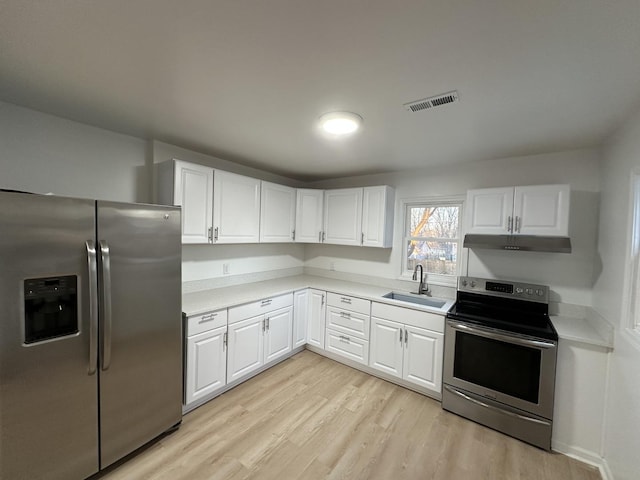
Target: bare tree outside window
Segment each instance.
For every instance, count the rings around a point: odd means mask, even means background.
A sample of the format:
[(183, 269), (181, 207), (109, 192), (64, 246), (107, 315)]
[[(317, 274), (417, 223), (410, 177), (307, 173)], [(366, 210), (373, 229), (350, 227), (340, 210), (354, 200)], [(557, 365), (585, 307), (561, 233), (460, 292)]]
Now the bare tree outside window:
[(418, 205), (407, 205), (406, 232), (406, 267), (407, 271), (413, 271), (417, 265), (421, 264), (427, 273), (442, 275), (457, 275), (460, 223), (460, 204), (454, 204), (440, 205), (436, 204), (422, 204)]

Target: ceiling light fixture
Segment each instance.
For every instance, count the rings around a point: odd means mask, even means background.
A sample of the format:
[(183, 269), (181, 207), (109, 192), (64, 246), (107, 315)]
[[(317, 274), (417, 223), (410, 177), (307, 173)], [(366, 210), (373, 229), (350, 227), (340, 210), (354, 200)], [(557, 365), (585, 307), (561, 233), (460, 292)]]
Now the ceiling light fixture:
[(362, 122), (362, 117), (354, 113), (348, 112), (331, 112), (324, 114), (320, 117), (319, 122), (320, 126), (324, 132), (334, 135), (338, 135), (341, 136), (351, 134), (358, 130)]

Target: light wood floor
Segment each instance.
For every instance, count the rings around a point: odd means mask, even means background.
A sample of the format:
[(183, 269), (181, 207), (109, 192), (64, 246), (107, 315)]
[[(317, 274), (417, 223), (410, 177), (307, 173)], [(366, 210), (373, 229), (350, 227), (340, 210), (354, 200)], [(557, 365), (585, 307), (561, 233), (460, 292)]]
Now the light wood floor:
[(186, 415), (181, 428), (102, 476), (101, 480), (167, 479), (174, 480), (226, 479), (295, 480), (335, 479), (390, 480), (524, 479), (541, 480), (601, 479), (596, 469), (559, 454), (548, 453), (444, 411), (436, 401), (340, 364), (308, 351), (304, 351)]

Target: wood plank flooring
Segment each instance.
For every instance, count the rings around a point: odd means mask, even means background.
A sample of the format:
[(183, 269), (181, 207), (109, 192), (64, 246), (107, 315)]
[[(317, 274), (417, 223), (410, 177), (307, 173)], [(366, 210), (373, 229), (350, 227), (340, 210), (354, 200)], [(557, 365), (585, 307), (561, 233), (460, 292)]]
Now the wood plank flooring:
[(303, 351), (186, 415), (181, 428), (101, 476), (101, 480), (157, 479), (162, 480), (334, 479), (389, 480), (527, 479), (544, 480), (600, 480), (599, 470), (562, 455), (546, 452), (444, 411), (436, 401), (353, 369), (308, 351)]

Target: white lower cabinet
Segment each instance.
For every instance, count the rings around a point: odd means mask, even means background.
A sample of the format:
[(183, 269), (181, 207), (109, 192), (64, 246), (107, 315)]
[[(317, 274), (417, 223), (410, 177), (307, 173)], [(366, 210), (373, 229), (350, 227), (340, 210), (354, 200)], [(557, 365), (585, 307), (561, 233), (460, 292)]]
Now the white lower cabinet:
[(227, 330), (225, 326), (187, 338), (187, 364), (186, 387), (185, 403), (189, 404), (218, 390), (226, 385), (226, 350), (225, 346)]
[[(372, 316), (371, 321), (371, 328), (369, 366), (382, 372), (402, 379), (440, 394), (441, 391), (444, 336), (441, 332), (378, 317)], [(397, 309), (386, 305), (385, 310), (396, 313), (393, 318), (402, 318), (402, 314), (406, 309)], [(412, 320), (419, 320), (420, 313), (413, 311), (407, 316)], [(439, 322), (429, 317), (437, 317), (430, 314), (422, 314), (429, 315), (424, 323), (430, 324)]]
[[(227, 382), (230, 383), (246, 376), (257, 370), (267, 363), (286, 355), (292, 350), (293, 310), (293, 294), (287, 294), (228, 309), (229, 311), (228, 342)], [(246, 316), (256, 313), (260, 314), (246, 318)]]
[(186, 327), (186, 369), (184, 381), (184, 403), (188, 405), (214, 393), (226, 386), (227, 334), (227, 309), (193, 316), (187, 318)]
[(313, 346), (324, 349), (325, 347), (325, 324), (326, 302), (326, 292), (309, 288), (308, 309), (307, 338), (307, 343)]
[(263, 330), (264, 315), (260, 315), (233, 324), (228, 326), (229, 342), (227, 372), (227, 378), (229, 383), (242, 377), (261, 367), (264, 362), (264, 353)]
[(369, 350), (369, 342), (360, 338), (347, 335), (339, 331), (327, 329), (326, 334), (325, 347), (326, 351), (334, 353), (363, 364), (368, 364)]
[(267, 314), (265, 320), (264, 353), (264, 363), (267, 363), (287, 354), (292, 351), (293, 307), (288, 307), (283, 309)]
[(309, 289), (305, 289), (294, 292), (293, 321), (293, 349), (304, 346), (307, 342), (307, 330), (309, 301)]

